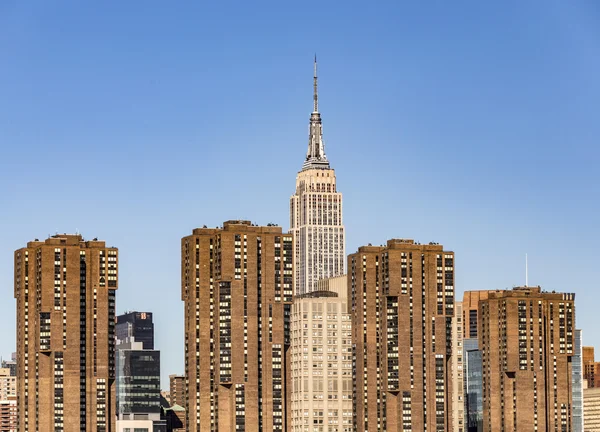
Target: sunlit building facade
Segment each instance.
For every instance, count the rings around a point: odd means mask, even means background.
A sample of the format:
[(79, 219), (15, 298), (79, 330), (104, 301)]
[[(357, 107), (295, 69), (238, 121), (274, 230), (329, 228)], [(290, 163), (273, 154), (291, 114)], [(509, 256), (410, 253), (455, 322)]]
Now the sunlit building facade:
[(118, 250), (113, 247), (107, 247), (104, 241), (83, 239), (81, 235), (57, 234), (43, 241), (35, 240), (15, 252), (15, 297), (17, 301), (17, 400), (19, 432), (49, 431), (72, 432), (90, 431), (101, 432), (115, 432), (115, 297), (118, 284)]
[(314, 105), (309, 124), (309, 139), (307, 155), (301, 170), (297, 175), (295, 192), (290, 199), (290, 231), (293, 235), (295, 244), (294, 259), (295, 272), (294, 277), (295, 294), (300, 295), (317, 290), (319, 279), (343, 275), (345, 266), (345, 231), (342, 218), (342, 194), (337, 191), (335, 171), (331, 168), (324, 149), (321, 116), (318, 109), (317, 76), (316, 60), (315, 58), (314, 81)]
[(292, 310), (291, 325), (291, 374), (292, 396), (291, 400), (292, 432), (352, 432), (352, 342), (351, 317), (347, 310), (347, 302), (345, 295), (341, 297), (334, 291), (320, 290), (295, 298)]

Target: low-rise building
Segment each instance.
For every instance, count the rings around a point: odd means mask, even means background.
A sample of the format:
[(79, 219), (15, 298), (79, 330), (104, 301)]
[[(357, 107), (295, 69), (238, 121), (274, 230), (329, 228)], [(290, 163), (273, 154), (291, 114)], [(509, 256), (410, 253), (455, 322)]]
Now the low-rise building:
[(5, 400), (0, 400), (0, 432), (17, 432), (17, 403), (16, 396), (12, 396)]
[(588, 388), (583, 390), (583, 406), (584, 428), (584, 432), (595, 432), (600, 431), (600, 387), (595, 388)]

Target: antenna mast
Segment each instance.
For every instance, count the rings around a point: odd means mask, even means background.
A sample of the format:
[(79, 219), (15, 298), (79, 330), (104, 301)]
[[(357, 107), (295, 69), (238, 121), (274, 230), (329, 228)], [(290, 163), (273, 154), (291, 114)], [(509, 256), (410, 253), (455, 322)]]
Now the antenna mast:
[(526, 266), (526, 273), (525, 277), (526, 275), (525, 287), (529, 286), (528, 285), (528, 257), (526, 252), (526, 264), (525, 262)]

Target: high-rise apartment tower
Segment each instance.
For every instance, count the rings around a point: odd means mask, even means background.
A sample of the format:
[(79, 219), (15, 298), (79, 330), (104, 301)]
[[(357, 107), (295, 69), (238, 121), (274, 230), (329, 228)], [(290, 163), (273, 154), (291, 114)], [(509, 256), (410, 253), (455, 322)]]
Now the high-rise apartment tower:
[(87, 242), (79, 235), (53, 235), (44, 241), (35, 240), (15, 252), (15, 279), (14, 294), (17, 301), (17, 384), (19, 431), (115, 432), (115, 293), (117, 289), (118, 250), (96, 239)]
[(321, 117), (318, 107), (317, 76), (317, 65), (315, 57), (314, 70), (314, 103), (309, 125), (309, 138), (307, 155), (301, 170), (297, 175), (295, 192), (290, 199), (290, 231), (294, 238), (295, 247), (294, 256), (295, 273), (294, 277), (295, 293), (299, 295), (317, 290), (318, 280), (325, 278), (344, 274), (345, 256), (345, 233), (342, 218), (342, 194), (337, 192), (335, 171), (331, 168), (324, 149)]
[(348, 295), (351, 305), (355, 364), (354, 389), (354, 432), (450, 431), (452, 426), (452, 330), (454, 310), (454, 254), (438, 244), (421, 245), (411, 240), (388, 240), (387, 246), (364, 246), (348, 257), (349, 280)]
[(248, 221), (227, 221), (222, 228), (212, 229), (206, 228), (194, 229), (193, 234), (182, 239), (182, 299), (185, 303), (185, 356), (187, 428), (189, 432), (209, 431), (232, 432), (237, 430), (254, 431), (288, 431), (289, 397), (288, 379), (290, 318), (292, 302), (293, 244), (292, 235), (283, 234), (280, 227), (272, 226), (262, 227), (253, 225)]
[(479, 300), (479, 312), (478, 337), (482, 360), (483, 416), (483, 430), (487, 432), (506, 431), (522, 432), (545, 431), (572, 431), (572, 361), (575, 354), (574, 345), (575, 319), (574, 293), (543, 293), (539, 287), (519, 287), (511, 290), (501, 291), (488, 291), (486, 299)]

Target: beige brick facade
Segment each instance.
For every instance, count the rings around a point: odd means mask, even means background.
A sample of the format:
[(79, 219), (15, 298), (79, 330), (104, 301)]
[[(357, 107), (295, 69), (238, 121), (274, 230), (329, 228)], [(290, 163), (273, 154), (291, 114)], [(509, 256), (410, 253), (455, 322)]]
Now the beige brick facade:
[(465, 412), (464, 386), (463, 349), (463, 311), (461, 302), (455, 302), (455, 314), (453, 318), (452, 333), (453, 338), (452, 347), (452, 404), (453, 422), (451, 432), (465, 432), (466, 428), (464, 423)]
[(345, 296), (340, 298), (334, 291), (320, 290), (295, 298), (292, 310), (291, 359), (292, 412), (291, 432), (352, 432), (352, 342), (351, 317), (347, 310), (347, 303)]

